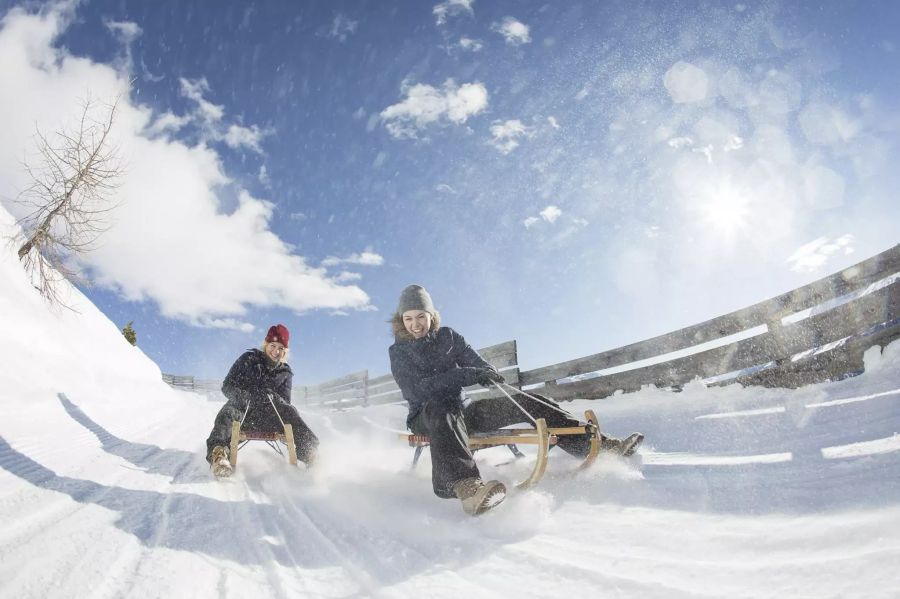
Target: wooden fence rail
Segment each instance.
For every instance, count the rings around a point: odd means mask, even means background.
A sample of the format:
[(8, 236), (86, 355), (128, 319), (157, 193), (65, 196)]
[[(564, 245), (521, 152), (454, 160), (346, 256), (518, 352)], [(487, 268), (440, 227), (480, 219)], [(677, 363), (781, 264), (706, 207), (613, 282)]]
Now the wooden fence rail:
[[(725, 315), (656, 337), (600, 353), (520, 372), (515, 339), (478, 350), (489, 363), (501, 370), (509, 383), (542, 392), (559, 400), (603, 398), (618, 391), (631, 392), (647, 385), (677, 389), (696, 378), (717, 385), (736, 383), (790, 388), (843, 377), (862, 371), (864, 351), (874, 345), (885, 345), (900, 336), (900, 244), (867, 260), (805, 286)], [(367, 369), (312, 386), (294, 388), (294, 403), (340, 409), (400, 402), (403, 398), (390, 373), (370, 379)], [(492, 393), (477, 387), (466, 390), (472, 398), (488, 397)], [(182, 377), (164, 375), (173, 386), (183, 385)]]

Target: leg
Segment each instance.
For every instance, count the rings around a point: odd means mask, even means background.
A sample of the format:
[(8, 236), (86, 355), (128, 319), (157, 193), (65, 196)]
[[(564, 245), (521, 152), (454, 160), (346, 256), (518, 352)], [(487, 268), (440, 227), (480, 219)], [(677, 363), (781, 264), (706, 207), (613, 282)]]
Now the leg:
[[(480, 432), (494, 430), (507, 426), (525, 422), (530, 424), (531, 420), (506, 396), (473, 401), (465, 410), (465, 419), (468, 426), (474, 431)], [(533, 393), (528, 393), (549, 405), (534, 400), (521, 394), (512, 395), (516, 402), (525, 409), (533, 419), (544, 418), (548, 427), (566, 427), (579, 426), (581, 422), (557, 410), (558, 404), (550, 398)], [(585, 458), (591, 450), (590, 435), (560, 435), (557, 444), (560, 448), (578, 458)]]
[(319, 442), (318, 438), (300, 416), (296, 408), (289, 404), (281, 404), (279, 407), (279, 413), (285, 424), (291, 426), (296, 450), (297, 458), (308, 465), (315, 459)]
[(232, 427), (232, 423), (241, 420), (243, 412), (229, 402), (227, 402), (220, 410), (216, 418), (211, 432), (207, 440), (207, 461), (210, 461), (210, 454), (215, 446), (229, 447), (231, 439)]
[(432, 465), (432, 478), (434, 494), (443, 498), (456, 498), (453, 488), (456, 483), (467, 478), (481, 478), (468, 444), (468, 433), (461, 409), (457, 406), (452, 406), (440, 401), (429, 401), (410, 424), (412, 431), (416, 434), (428, 435), (431, 439), (430, 450)]

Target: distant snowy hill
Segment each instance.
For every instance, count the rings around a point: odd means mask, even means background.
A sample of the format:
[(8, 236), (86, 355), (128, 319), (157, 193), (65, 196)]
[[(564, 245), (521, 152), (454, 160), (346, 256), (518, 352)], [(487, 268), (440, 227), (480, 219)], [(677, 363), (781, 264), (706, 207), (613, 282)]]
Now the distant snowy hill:
[[(411, 451), (390, 432), (403, 426), (403, 405), (325, 413), (302, 412), (322, 439), (323, 463), (316, 473), (290, 467), (265, 445), (247, 447), (234, 480), (212, 481), (204, 457), (204, 442), (219, 404), (163, 385), (158, 367), (122, 337), (119, 329), (74, 289), (70, 301), (77, 311), (50, 312), (25, 277), (11, 247), (0, 252), (0, 558), (0, 598), (301, 597), (448, 597), (577, 596), (649, 598), (714, 597), (897, 598), (900, 548), (900, 343), (866, 353), (867, 373), (853, 379), (793, 391), (690, 385), (679, 395), (653, 389), (600, 401), (565, 404), (575, 413), (594, 407), (604, 428), (615, 435), (641, 429), (647, 435), (641, 471), (614, 458), (602, 458), (594, 469), (574, 475), (575, 460), (552, 451), (547, 475), (535, 490), (514, 494), (494, 512), (476, 520), (465, 516), (457, 503), (432, 496), (428, 458), (410, 472)], [(510, 454), (501, 447), (476, 454), (484, 473), (512, 482), (530, 470), (530, 462), (504, 465)], [(0, 208), (0, 228), (5, 236), (12, 228), (12, 218)]]

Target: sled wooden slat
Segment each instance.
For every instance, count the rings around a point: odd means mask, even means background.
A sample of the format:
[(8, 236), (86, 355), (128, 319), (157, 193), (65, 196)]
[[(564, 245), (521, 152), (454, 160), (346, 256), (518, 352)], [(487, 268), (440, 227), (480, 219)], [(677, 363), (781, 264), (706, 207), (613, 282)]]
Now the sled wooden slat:
[[(264, 441), (270, 444), (281, 443), (287, 447), (288, 459), (289, 463), (293, 465), (297, 465), (298, 461), (292, 426), (291, 424), (284, 424), (284, 432), (279, 432), (245, 431), (241, 430), (240, 421), (234, 421), (232, 425), (232, 429), (229, 456), (229, 461), (234, 469), (237, 465), (237, 458), (241, 445), (248, 441)], [(280, 452), (273, 444), (274, 448)]]
[[(474, 433), (470, 434), (468, 444), (472, 450), (501, 446), (514, 446), (519, 444), (538, 445), (536, 463), (530, 477), (515, 486), (523, 489), (536, 484), (545, 474), (549, 449), (558, 442), (560, 436), (571, 435), (591, 435), (591, 445), (588, 454), (577, 470), (587, 469), (595, 461), (600, 451), (601, 442), (599, 423), (593, 410), (585, 410), (586, 423), (582, 426), (566, 427), (547, 427), (545, 419), (537, 419), (535, 428), (516, 428)], [(399, 432), (398, 437), (417, 450), (413, 463), (414, 467), (419, 454), (423, 448), (430, 445), (430, 436)]]
[[(512, 444), (541, 444), (544, 440), (540, 434), (533, 434), (529, 436), (522, 435), (504, 436), (498, 436), (474, 438), (470, 437), (468, 446), (481, 448)], [(549, 437), (550, 445), (554, 445), (559, 439), (554, 435)]]

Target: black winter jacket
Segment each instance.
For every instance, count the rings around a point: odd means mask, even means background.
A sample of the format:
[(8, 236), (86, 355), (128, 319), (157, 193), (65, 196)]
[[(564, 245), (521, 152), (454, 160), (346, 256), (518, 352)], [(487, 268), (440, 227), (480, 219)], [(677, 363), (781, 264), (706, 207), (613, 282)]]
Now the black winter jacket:
[(254, 403), (263, 402), (266, 407), (269, 403), (266, 396), (267, 392), (272, 392), (276, 395), (275, 400), (290, 404), (291, 400), (292, 371), (289, 365), (285, 363), (280, 363), (276, 365), (259, 349), (250, 349), (240, 356), (231, 368), (223, 383), (222, 392), (235, 407), (242, 411), (246, 409), (247, 403), (252, 399)]
[(441, 327), (420, 339), (396, 342), (389, 349), (391, 372), (409, 406), (408, 424), (415, 418), (428, 401), (442, 401), (455, 403), (462, 407), (462, 388), (476, 383), (476, 376), (479, 369), (493, 369), (465, 340), (460, 334), (448, 327)]

